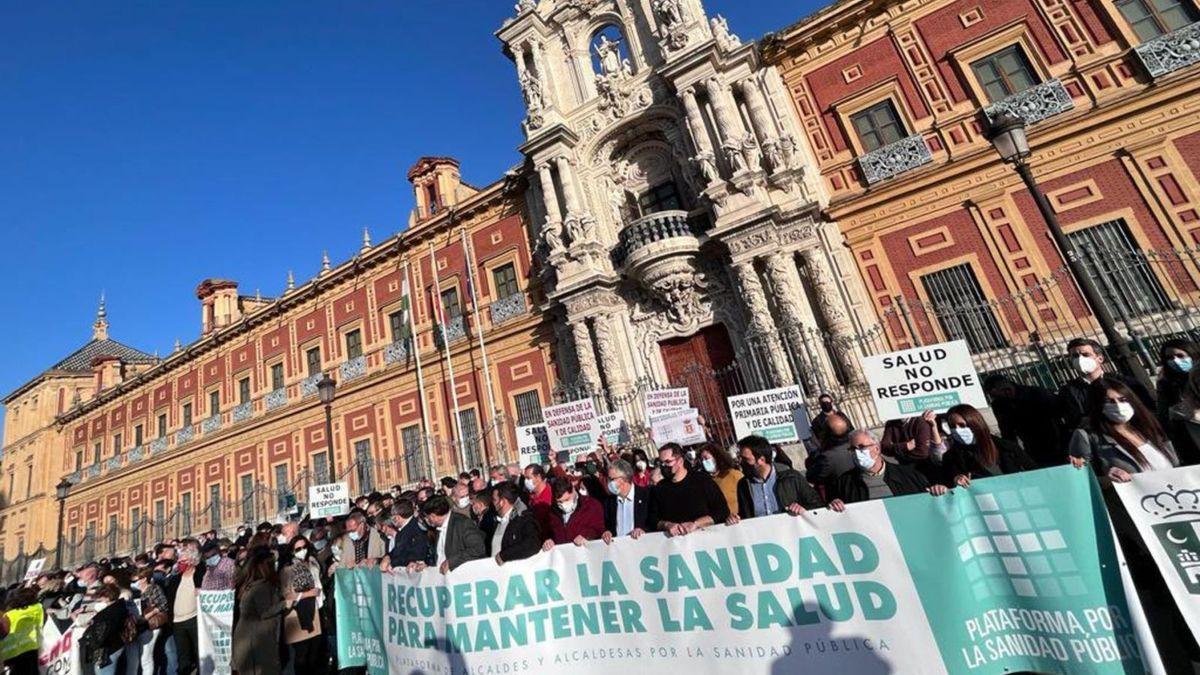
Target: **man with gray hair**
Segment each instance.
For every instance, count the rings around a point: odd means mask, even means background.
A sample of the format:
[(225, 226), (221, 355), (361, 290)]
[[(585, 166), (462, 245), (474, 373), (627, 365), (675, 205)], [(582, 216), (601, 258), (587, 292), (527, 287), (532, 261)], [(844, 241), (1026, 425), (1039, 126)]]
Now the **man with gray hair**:
[(926, 477), (910, 465), (899, 464), (889, 460), (882, 455), (878, 442), (868, 430), (858, 430), (850, 434), (849, 441), (856, 468), (841, 475), (836, 481), (837, 491), (836, 497), (828, 505), (834, 511), (844, 511), (846, 503), (850, 503), (927, 492), (935, 496), (941, 496), (948, 492), (947, 486), (938, 484), (930, 485)]
[(629, 536), (636, 540), (648, 530), (652, 530), (655, 521), (650, 512), (650, 502), (648, 488), (637, 488), (633, 482), (634, 470), (628, 462), (622, 459), (616, 459), (609, 464), (607, 470), (609, 496), (604, 501), (605, 530), (600, 538), (607, 544), (615, 537)]

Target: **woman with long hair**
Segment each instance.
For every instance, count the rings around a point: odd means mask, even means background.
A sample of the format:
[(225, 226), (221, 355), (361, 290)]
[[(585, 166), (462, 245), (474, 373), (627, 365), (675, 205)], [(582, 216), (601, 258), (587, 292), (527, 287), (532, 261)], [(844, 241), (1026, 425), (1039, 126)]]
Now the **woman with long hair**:
[(738, 469), (728, 451), (713, 443), (707, 443), (699, 449), (700, 464), (704, 472), (712, 477), (717, 484), (729, 505), (730, 513), (738, 513), (737, 486), (744, 474)]
[(1168, 409), (1164, 428), (1173, 445), (1181, 465), (1191, 465), (1200, 463), (1200, 368), (1190, 369), (1185, 383), (1179, 393), (1179, 400)]
[(278, 647), (283, 616), (293, 611), (293, 603), (285, 600), (282, 594), (278, 576), (275, 570), (275, 559), (272, 551), (265, 547), (255, 547), (250, 550), (238, 576), (237, 590), (239, 617), (234, 627), (232, 642), (232, 670), (242, 675), (279, 675), (281, 668), (280, 656)]
[(1167, 425), (1171, 408), (1179, 403), (1197, 355), (1197, 349), (1194, 343), (1179, 339), (1173, 339), (1163, 342), (1159, 350), (1159, 371), (1156, 383), (1157, 413), (1160, 424)]
[(284, 598), (295, 604), (295, 611), (286, 615), (283, 622), (283, 634), (293, 665), (292, 669), (296, 674), (323, 672), (328, 663), (319, 611), (323, 603), (320, 581), (322, 572), (316, 557), (316, 550), (305, 536), (299, 535), (292, 538), (288, 545), (290, 553), (286, 556), (287, 561), (280, 571), (280, 583)]
[[(1018, 444), (992, 434), (986, 420), (976, 407), (966, 404), (960, 404), (950, 408), (945, 414), (944, 418), (949, 431), (945, 453), (942, 457), (946, 477), (958, 486), (967, 487), (973, 478), (990, 477), (1037, 469), (1038, 466)], [(934, 448), (933, 453), (939, 452), (941, 448)]]
[(1069, 451), (1073, 462), (1077, 467), (1090, 463), (1102, 481), (1128, 482), (1135, 473), (1173, 468), (1179, 464), (1174, 448), (1155, 416), (1123, 382), (1106, 376), (1095, 381), (1089, 387), (1086, 402), (1086, 412), (1089, 423), (1086, 428), (1077, 429), (1070, 440)]

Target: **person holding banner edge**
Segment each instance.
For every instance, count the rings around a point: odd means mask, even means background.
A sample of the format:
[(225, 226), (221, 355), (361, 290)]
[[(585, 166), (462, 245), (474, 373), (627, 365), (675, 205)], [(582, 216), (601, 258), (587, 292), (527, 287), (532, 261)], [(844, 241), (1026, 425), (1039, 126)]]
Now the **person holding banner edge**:
[(1018, 444), (993, 435), (979, 410), (969, 404), (960, 404), (950, 408), (945, 415), (946, 423), (950, 431), (949, 443), (934, 449), (934, 453), (944, 452), (942, 460), (947, 478), (962, 487), (969, 487), (972, 478), (983, 478), (1039, 469), (1037, 464)]
[(837, 481), (837, 497), (829, 502), (829, 509), (839, 512), (845, 511), (845, 504), (926, 492), (934, 496), (945, 495), (949, 490), (946, 486), (939, 484), (930, 485), (925, 476), (912, 467), (887, 461), (883, 455), (877, 441), (869, 431), (859, 430), (849, 435), (857, 469), (842, 474)]
[(729, 525), (735, 525), (743, 519), (766, 516), (784, 512), (797, 516), (809, 509), (824, 507), (825, 503), (801, 472), (773, 461), (776, 448), (765, 438), (753, 435), (739, 440), (737, 444), (739, 458), (745, 470), (743, 478), (736, 484), (737, 512), (730, 515), (725, 522)]
[(616, 459), (607, 467), (609, 497), (605, 502), (605, 531), (600, 535), (605, 544), (611, 544), (613, 538), (627, 536), (635, 540), (653, 529), (654, 517), (650, 510), (649, 487), (636, 485), (634, 469), (625, 459)]
[(683, 536), (718, 522), (725, 522), (729, 515), (728, 505), (718, 486), (707, 476), (688, 470), (684, 453), (679, 444), (667, 443), (659, 449), (660, 470), (664, 478), (652, 489), (650, 507), (656, 518), (655, 529), (671, 536)]

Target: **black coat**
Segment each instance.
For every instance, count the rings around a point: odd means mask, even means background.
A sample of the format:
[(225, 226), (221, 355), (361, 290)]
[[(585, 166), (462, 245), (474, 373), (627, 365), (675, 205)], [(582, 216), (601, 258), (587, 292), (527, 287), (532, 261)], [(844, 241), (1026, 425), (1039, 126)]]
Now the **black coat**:
[(541, 549), (542, 542), (539, 525), (530, 511), (526, 510), (518, 514), (513, 514), (503, 533), (500, 548), (496, 553), (503, 562), (525, 559), (531, 557)]
[(490, 554), (495, 554), (490, 549), (492, 539), (498, 525), (498, 519), (493, 509), (489, 508), (480, 518), (477, 524), (484, 537), (485, 546)]
[[(472, 519), (461, 514), (452, 511), (448, 514), (445, 526), (438, 532), (438, 536), (447, 536), (445, 547), (445, 555), (451, 571), (466, 562), (487, 557), (487, 551), (482, 532)], [(433, 554), (436, 555), (436, 547)]]
[[(1081, 428), (1085, 423), (1088, 391), (1091, 384), (1080, 378), (1075, 378), (1061, 387), (1058, 392), (1059, 406), (1064, 432), (1069, 438), (1075, 429)], [(1150, 410), (1154, 412), (1157, 408), (1155, 400), (1146, 387), (1134, 378), (1128, 377), (1119, 373), (1106, 373), (1106, 377), (1120, 381), (1128, 387), (1142, 402)]]
[(1010, 441), (1020, 441), (1029, 456), (1042, 467), (1056, 466), (1065, 463), (1067, 458), (1065, 436), (1060, 418), (1050, 412), (1058, 409), (1059, 399), (1052, 391), (1039, 387), (1016, 385), (1016, 396), (1010, 399), (996, 398), (991, 405), (1000, 430), (1001, 437)]
[[(652, 488), (633, 486), (633, 524), (635, 529), (641, 529), (646, 532), (654, 531), (655, 521), (651, 514), (650, 503), (650, 496)], [(615, 536), (617, 528), (617, 510), (618, 498), (613, 494), (602, 500), (604, 511), (604, 525), (606, 530)]]
[(952, 481), (956, 476), (969, 474), (973, 478), (984, 478), (999, 475), (1005, 475), (1037, 469), (1038, 465), (1018, 444), (993, 435), (992, 440), (998, 450), (997, 472), (985, 466), (979, 453), (977, 445), (965, 446), (954, 442), (943, 457), (947, 478)]
[(389, 553), (389, 562), (393, 568), (404, 567), (413, 562), (429, 562), (431, 553), (430, 543), (427, 533), (419, 527), (418, 520), (414, 516), (398, 532), (392, 549)]
[[(930, 486), (925, 476), (912, 466), (887, 462), (884, 474), (884, 481), (891, 490), (894, 496), (900, 496), (924, 492)], [(838, 495), (845, 503), (869, 501), (869, 490), (862, 477), (862, 473), (859, 469), (845, 473), (837, 479)]]
[[(777, 463), (773, 466), (776, 474), (774, 489), (775, 500), (782, 511), (792, 504), (798, 503), (806, 509), (822, 508), (825, 503), (803, 474), (796, 470)], [(737, 484), (736, 490), (739, 518), (755, 518), (754, 506), (749, 476), (744, 476)]]

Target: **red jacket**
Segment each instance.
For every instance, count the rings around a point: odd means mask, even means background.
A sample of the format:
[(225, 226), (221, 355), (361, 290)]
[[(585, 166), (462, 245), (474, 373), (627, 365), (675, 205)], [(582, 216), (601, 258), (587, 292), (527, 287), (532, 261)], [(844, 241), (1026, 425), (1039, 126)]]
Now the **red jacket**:
[(603, 507), (599, 501), (591, 497), (581, 495), (578, 499), (578, 505), (565, 524), (561, 510), (556, 506), (551, 510), (550, 520), (552, 537), (556, 544), (563, 544), (571, 542), (578, 536), (582, 536), (588, 540), (598, 540), (604, 531), (604, 514)]

